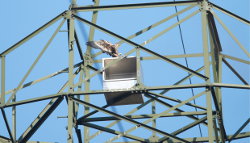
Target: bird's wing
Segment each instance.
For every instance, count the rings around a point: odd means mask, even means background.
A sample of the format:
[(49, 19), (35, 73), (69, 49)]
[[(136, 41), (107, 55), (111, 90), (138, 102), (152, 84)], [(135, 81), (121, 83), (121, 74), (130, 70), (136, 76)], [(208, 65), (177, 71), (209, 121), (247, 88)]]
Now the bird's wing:
[(97, 41), (90, 41), (85, 44), (96, 49), (99, 49), (103, 51), (104, 52), (109, 53), (110, 51), (108, 45), (103, 41), (105, 40), (101, 40)]
[(107, 41), (103, 40), (100, 40), (96, 42), (101, 48), (103, 51), (107, 52), (111, 52), (110, 47), (111, 46)]
[(87, 45), (94, 48), (99, 49), (111, 56), (113, 57), (117, 57), (118, 56), (118, 52), (117, 47), (119, 45), (115, 45), (105, 40), (100, 40), (98, 41), (90, 41), (86, 43)]

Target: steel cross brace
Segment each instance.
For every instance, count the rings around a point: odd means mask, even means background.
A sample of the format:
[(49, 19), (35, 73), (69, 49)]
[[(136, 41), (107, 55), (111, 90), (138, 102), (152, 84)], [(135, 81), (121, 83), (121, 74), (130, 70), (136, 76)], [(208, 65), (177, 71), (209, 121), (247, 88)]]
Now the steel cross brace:
[[(178, 107), (193, 99), (193, 98), (191, 98), (190, 99), (178, 105)], [(198, 95), (194, 97), (194, 98), (200, 96), (202, 95), (202, 93)], [(172, 107), (171, 110), (175, 109), (177, 106), (176, 107)], [(169, 110), (168, 109), (168, 111), (169, 111)], [(157, 115), (157, 117), (158, 117), (158, 116)]]
[(137, 127), (141, 127), (140, 126), (150, 130), (155, 131), (166, 136), (168, 136), (172, 138), (174, 138), (180, 141), (188, 143), (189, 142), (178, 137), (172, 135), (163, 131), (153, 128), (145, 124), (143, 124), (139, 122), (126, 117), (112, 112), (102, 108), (94, 105), (90, 103), (85, 102), (75, 98), (72, 98), (72, 100), (81, 104), (83, 104), (87, 106), (91, 107), (95, 109), (105, 113), (108, 114), (115, 116), (120, 119), (123, 120), (125, 120), (136, 125)]
[(228, 139), (229, 143), (230, 142), (236, 138), (237, 136), (238, 135), (239, 135), (242, 130), (250, 123), (250, 118), (248, 118), (246, 122), (244, 122), (242, 126), (229, 138)]
[(230, 65), (228, 61), (224, 58), (222, 58), (222, 60), (229, 69), (242, 81), (245, 85), (249, 85), (249, 84), (236, 70), (231, 66), (233, 65)]
[[(43, 77), (32, 81), (24, 84), (21, 86), (19, 90), (20, 90), (22, 89), (30, 86), (45, 80), (49, 78), (51, 78), (60, 74), (68, 72), (68, 68), (65, 68), (49, 75)], [(16, 88), (14, 89), (12, 89), (5, 92), (5, 95), (7, 95), (14, 92), (14, 90), (17, 90), (18, 91)], [(82, 63), (82, 62), (75, 64), (74, 67), (75, 68), (79, 67)]]
[(52, 99), (46, 107), (32, 123), (26, 131), (22, 134), (18, 140), (19, 143), (24, 143), (28, 141), (30, 137), (34, 134), (50, 115), (58, 106), (63, 100), (63, 97), (57, 97), (59, 98)]
[[(169, 108), (169, 109), (166, 110), (158, 114), (150, 119), (146, 120), (141, 123), (146, 124), (147, 124), (160, 117), (160, 116), (170, 112), (182, 106), (186, 103), (191, 101), (203, 95), (205, 93), (203, 92), (200, 93), (186, 100), (181, 103)], [(133, 127), (127, 130), (126, 133), (128, 133), (138, 128), (136, 127), (138, 126), (134, 127)], [(116, 136), (109, 140), (112, 141), (113, 141), (121, 137), (123, 135), (120, 135)]]
[[(14, 143), (15, 142), (13, 136), (11, 132), (10, 126), (9, 126), (8, 122), (4, 109), (1, 108), (1, 110), (5, 124), (9, 135), (12, 142)], [(1, 140), (0, 139), (0, 141), (1, 141)]]
[[(136, 37), (150, 30), (151, 30), (161, 24), (168, 21), (169, 20), (177, 16), (178, 15), (179, 15), (193, 8), (196, 5), (192, 5), (180, 11), (179, 12), (167, 17), (168, 18), (165, 18), (145, 28), (138, 31), (131, 35), (126, 38), (129, 39), (129, 40), (134, 38), (135, 37)], [(116, 44), (120, 45), (124, 43), (123, 39), (122, 41), (121, 39), (120, 41), (116, 43)], [(101, 50), (100, 52), (97, 52), (94, 56), (94, 58), (101, 54), (102, 54)]]
[(74, 17), (82, 22), (83, 22), (96, 28), (115, 37), (119, 39), (127, 42), (127, 43), (139, 48), (149, 53), (161, 58), (162, 59), (177, 66), (182, 69), (187, 71), (191, 73), (193, 73), (199, 77), (206, 79), (207, 79), (209, 78), (199, 73), (195, 72), (195, 71), (184, 66), (163, 56), (144, 47), (123, 37), (108, 30), (91, 22), (84, 19), (78, 16), (73, 14)]
[(16, 96), (17, 90), (19, 90), (23, 84), (24, 82), (32, 71), (37, 63), (40, 59), (44, 53), (51, 43), (52, 41), (55, 37), (59, 31), (60, 29), (63, 25), (65, 21), (65, 20), (64, 18), (53, 34), (42, 50), (39, 54), (38, 56), (32, 64), (28, 70), (25, 74), (21, 81), (19, 83), (16, 89), (11, 95), (7, 102), (8, 103), (10, 103), (12, 99)]
[(250, 65), (250, 61), (249, 60), (245, 60), (237, 57), (231, 56), (224, 54), (221, 53), (220, 55), (224, 58), (225, 58), (235, 61), (239, 62)]
[[(126, 113), (125, 117), (127, 115), (131, 115), (137, 111), (144, 107), (153, 101), (151, 98), (150, 100), (148, 100), (142, 104), (141, 104), (132, 110), (127, 113)], [(112, 122), (105, 127), (110, 128), (119, 122), (120, 120)], [(97, 132), (93, 134), (90, 138), (91, 139), (101, 134), (103, 132), (101, 131), (97, 131)]]
[[(166, 96), (161, 95), (163, 94), (159, 94), (152, 92), (149, 91), (148, 93), (157, 97), (162, 98), (176, 102), (181, 103), (181, 100), (173, 98)], [(198, 105), (190, 103), (187, 103), (186, 105), (191, 107), (195, 107), (202, 110), (206, 110), (206, 108), (204, 107), (202, 107)]]
[[(182, 22), (183, 22), (188, 19), (194, 15), (198, 13), (198, 10), (194, 12), (183, 19), (179, 22), (175, 24), (161, 32), (150, 39), (142, 43), (141, 45), (143, 45), (147, 44), (159, 36), (171, 29), (176, 26)], [(104, 70), (110, 66), (114, 64), (122, 59), (135, 51), (137, 50), (135, 49), (133, 49), (131, 50), (124, 55), (123, 57), (119, 57), (119, 59), (118, 60), (113, 62), (109, 64), (101, 70), (99, 70), (92, 74), (86, 78), (85, 79), (84, 81), (88, 81), (89, 79), (93, 77), (97, 74), (102, 72)], [(177, 65), (176, 65), (177, 67), (179, 66)], [(97, 53), (96, 55), (98, 55)], [(92, 30), (92, 27), (91, 28)]]
[[(152, 101), (154, 100), (152, 99), (151, 99), (146, 102), (140, 105), (133, 110), (126, 114), (126, 115), (130, 115), (139, 109), (143, 107)], [(173, 85), (177, 85), (183, 82), (189, 78), (190, 78), (194, 75), (193, 74), (189, 74), (189, 75), (178, 81)], [(98, 112), (97, 110), (90, 113), (90, 114), (85, 116), (78, 119), (78, 123), (81, 123), (82, 120), (87, 120), (89, 119), (85, 119), (89, 116), (94, 114)], [(120, 121), (115, 121), (111, 123), (106, 127), (111, 127), (117, 123), (118, 122)], [(100, 134), (102, 132), (100, 131), (97, 132), (93, 135), (90, 137), (90, 139)], [(167, 90), (164, 90), (160, 93), (161, 95), (164, 94), (169, 91), (169, 89), (165, 89)], [(202, 68), (198, 68), (196, 71), (198, 72), (202, 70), (203, 70), (204, 67), (200, 67)], [(179, 108), (175, 109), (180, 112), (178, 113), (182, 113), (184, 111), (177, 109)], [(172, 107), (172, 105), (169, 105), (169, 107)], [(106, 108), (106, 106), (102, 106), (105, 108)], [(158, 98), (157, 96), (156, 98)]]
[(217, 5), (213, 3), (210, 2), (208, 3), (212, 5), (212, 8), (214, 8), (232, 17), (246, 24), (250, 25), (250, 21), (235, 14)]
[[(113, 134), (117, 135), (122, 134), (123, 134), (123, 133), (109, 128), (107, 128), (100, 126), (90, 123), (82, 122), (82, 125), (97, 129), (98, 130), (99, 130)], [(146, 142), (146, 139), (141, 138), (133, 135), (125, 134), (124, 135), (124, 137), (135, 140), (142, 142)]]
[[(63, 96), (58, 96), (60, 97), (54, 98), (52, 99), (38, 116), (31, 124), (26, 130), (19, 138), (18, 140), (20, 143), (23, 142), (27, 142), (32, 135), (37, 131), (42, 124), (49, 116), (59, 105), (63, 100)], [(67, 81), (58, 92), (58, 94), (62, 92), (67, 86), (68, 88), (68, 81)], [(78, 71), (79, 73), (80, 68), (78, 68), (74, 74), (73, 79), (77, 73), (78, 75)]]
[(64, 17), (65, 16), (67, 11), (65, 11), (63, 12), (48, 22), (33, 32), (18, 42), (6, 50), (0, 54), (0, 58), (2, 56), (4, 56), (11, 52), (27, 41), (33, 37), (38, 34), (45, 29), (56, 22), (60, 19)]
[[(206, 116), (198, 120), (183, 127), (171, 133), (171, 134), (176, 135), (177, 135), (195, 126), (207, 120), (207, 117)], [(167, 137), (163, 137), (159, 139), (159, 142), (162, 142), (168, 140), (170, 139)]]
[[(178, 81), (174, 84), (172, 85), (177, 85), (183, 82), (189, 78), (190, 78), (194, 75), (193, 74), (189, 74), (189, 75)], [(99, 111), (93, 111), (93, 113), (91, 112), (90, 114), (86, 115), (83, 117), (79, 118), (79, 120), (77, 121), (81, 121), (80, 120), (88, 117), (98, 112)], [(170, 89), (166, 89), (162, 91), (159, 95), (162, 95), (168, 92)], [(203, 70), (204, 67), (200, 67), (202, 68), (199, 68), (195, 71), (198, 72), (200, 71)], [(109, 107), (107, 106), (109, 105), (105, 105), (105, 106), (102, 107), (104, 108)], [(148, 92), (151, 93), (152, 95), (152, 92)], [(157, 96), (156, 98), (158, 98)]]
[[(162, 104), (168, 107), (173, 108), (173, 106), (168, 103), (165, 102), (157, 98), (152, 96), (152, 95), (146, 93), (146, 97), (147, 95), (148, 97), (153, 99)], [(192, 115), (188, 115), (188, 117), (195, 120), (199, 120), (200, 119)], [(184, 111), (178, 108), (175, 109), (179, 112), (184, 112)], [(205, 123), (204, 121), (203, 124), (207, 125), (206, 121)], [(185, 103), (184, 105), (188, 103), (190, 102)], [(184, 101), (180, 102), (180, 105), (182, 102)]]
[(236, 37), (229, 29), (225, 24), (217, 15), (214, 11), (210, 11), (218, 22), (221, 24), (225, 31), (227, 31), (227, 32), (230, 36), (236, 43), (246, 55), (247, 57), (248, 55), (248, 59), (250, 57), (250, 53), (249, 52), (240, 42)]

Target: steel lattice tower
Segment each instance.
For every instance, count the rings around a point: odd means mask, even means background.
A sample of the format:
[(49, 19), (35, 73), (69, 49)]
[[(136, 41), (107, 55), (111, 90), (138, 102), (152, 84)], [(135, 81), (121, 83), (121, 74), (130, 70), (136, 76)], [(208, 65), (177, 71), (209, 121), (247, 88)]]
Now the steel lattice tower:
[[(94, 0), (94, 5), (88, 6), (78, 6), (76, 0), (72, 0), (69, 10), (63, 12), (0, 54), (1, 60), (1, 111), (5, 126), (0, 128), (7, 129), (9, 136), (0, 136), (0, 143), (14, 142), (23, 143), (28, 142), (32, 143), (31, 138), (61, 104), (65, 100), (67, 106), (63, 107), (67, 112), (66, 118), (67, 122), (67, 143), (78, 142), (90, 143), (95, 142), (95, 138), (99, 137), (98, 141), (105, 142), (120, 142), (138, 143), (142, 142), (159, 143), (198, 142), (220, 143), (229, 142), (238, 139), (250, 137), (250, 131), (242, 132), (249, 123), (250, 117), (242, 124), (234, 134), (229, 134), (224, 122), (223, 93), (223, 89), (230, 89), (244, 92), (250, 89), (248, 82), (229, 61), (230, 60), (249, 65), (250, 61), (240, 57), (236, 57), (223, 53), (224, 48), (220, 40), (221, 36), (218, 32), (218, 23), (227, 32), (248, 59), (250, 56), (249, 51), (244, 47), (217, 14), (217, 11), (227, 15), (248, 26), (250, 25), (249, 21), (206, 0), (140, 3), (105, 5), (100, 5), (100, 0)], [(135, 33), (129, 36), (125, 36), (102, 26), (97, 22), (99, 13), (103, 11), (115, 12), (119, 10), (126, 11), (132, 9), (140, 10), (154, 8), (164, 8), (167, 7), (182, 7), (182, 9), (159, 21), (135, 32), (127, 28), (127, 33)], [(6, 61), (8, 55), (55, 23), (59, 24), (54, 32), (21, 80), (15, 89), (6, 90)], [(151, 42), (155, 41), (164, 34), (184, 23), (195, 15), (200, 18), (201, 44), (199, 50), (184, 54), (180, 52), (174, 55), (162, 52), (158, 49), (166, 47), (158, 43), (159, 47), (147, 46)], [(53, 40), (59, 32), (67, 32), (67, 53), (68, 67), (59, 71), (29, 82), (26, 80)], [(100, 75), (108, 68), (131, 55), (136, 57), (137, 73), (137, 84), (131, 88), (125, 89), (105, 90), (95, 87), (101, 87), (100, 83), (96, 82), (96, 76)], [(91, 47), (88, 47), (81, 42), (80, 31), (75, 22), (80, 22), (89, 27), (87, 40), (92, 41), (96, 39), (96, 31), (117, 40), (123, 55), (103, 68), (95, 65), (101, 62), (102, 52), (93, 53)], [(20, 100), (17, 94), (22, 90), (27, 89), (37, 84), (63, 74), (67, 74), (66, 81), (58, 91), (52, 94)], [(37, 103), (41, 101), (46, 101), (44, 108), (30, 124), (18, 137), (17, 133), (17, 110), (20, 106)], [(140, 104), (119, 106), (122, 111), (115, 112), (112, 105), (107, 104), (102, 95), (117, 92), (139, 93), (143, 94), (144, 102)], [(162, 65), (170, 66), (163, 78), (170, 75), (174, 80), (156, 86), (145, 84), (142, 75), (146, 79), (148, 75), (153, 77), (158, 73), (147, 72), (148, 68), (143, 68), (144, 65), (150, 65), (143, 62), (150, 61), (164, 69)], [(184, 13), (188, 13), (185, 17), (172, 24), (154, 35), (142, 43), (133, 39), (137, 38), (165, 23)], [(225, 65), (241, 83), (235, 84), (225, 82), (221, 79), (231, 77), (223, 77)], [(197, 58), (199, 64), (192, 66), (190, 58)], [(81, 13), (91, 13), (89, 17), (80, 16)], [(192, 131), (193, 127), (199, 127), (200, 131)], [(115, 23), (115, 19), (109, 18), (110, 24)], [(90, 99), (100, 96), (100, 101)], [(175, 59), (185, 59), (186, 63)], [(81, 60), (77, 64), (76, 56)], [(179, 94), (186, 94), (182, 96), (173, 97)], [(172, 76), (169, 72), (176, 72)], [(5, 112), (10, 108), (11, 112)], [(144, 71), (140, 73), (141, 67)], [(129, 48), (123, 51), (124, 47)], [(63, 31), (63, 27), (68, 29)]]

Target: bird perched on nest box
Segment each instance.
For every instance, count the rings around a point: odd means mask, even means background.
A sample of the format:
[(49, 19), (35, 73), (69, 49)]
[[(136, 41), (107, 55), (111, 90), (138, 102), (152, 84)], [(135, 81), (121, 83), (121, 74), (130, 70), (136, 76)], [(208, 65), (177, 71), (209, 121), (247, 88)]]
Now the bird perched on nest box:
[(96, 41), (89, 41), (85, 44), (96, 49), (100, 49), (102, 52), (107, 54), (113, 57), (118, 57), (119, 55), (117, 48), (119, 45), (117, 44), (113, 44), (105, 40), (100, 40)]

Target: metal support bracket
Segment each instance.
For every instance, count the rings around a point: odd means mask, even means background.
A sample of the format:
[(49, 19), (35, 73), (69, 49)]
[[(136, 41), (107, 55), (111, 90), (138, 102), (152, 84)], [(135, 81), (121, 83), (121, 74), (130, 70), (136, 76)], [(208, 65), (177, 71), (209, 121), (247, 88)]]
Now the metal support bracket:
[(92, 58), (90, 54), (86, 53), (85, 53), (83, 57), (84, 59), (84, 66), (88, 66), (89, 65), (90, 66), (94, 64), (94, 60)]
[(206, 11), (210, 11), (210, 10), (212, 7), (212, 5), (206, 0), (201, 1), (203, 2), (199, 2), (200, 10), (201, 11), (205, 10)]

